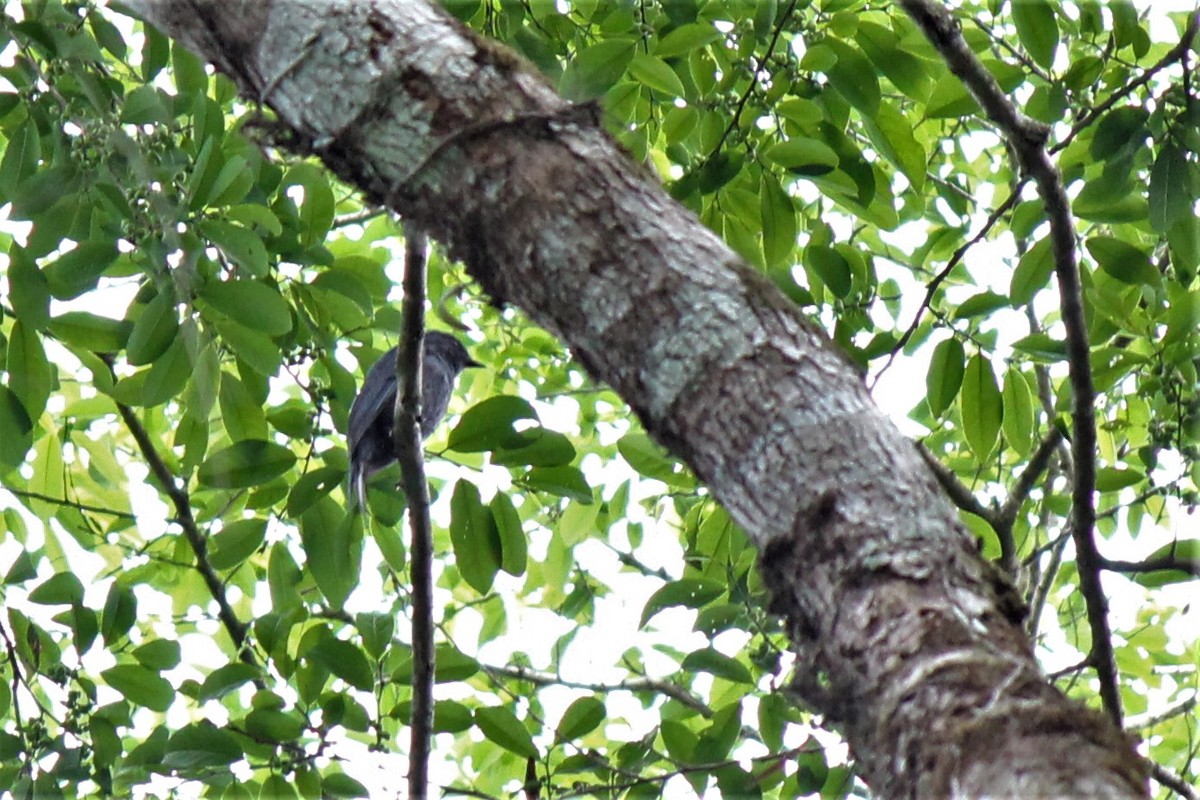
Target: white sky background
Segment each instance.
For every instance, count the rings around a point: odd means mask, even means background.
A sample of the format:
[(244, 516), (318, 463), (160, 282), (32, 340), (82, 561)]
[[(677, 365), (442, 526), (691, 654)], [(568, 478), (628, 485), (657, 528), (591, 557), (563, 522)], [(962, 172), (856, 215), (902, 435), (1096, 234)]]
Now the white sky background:
[[(705, 636), (691, 631), (695, 613), (673, 608), (660, 613), (643, 632), (636, 629), (645, 602), (660, 583), (623, 574), (614, 553), (597, 540), (585, 540), (575, 548), (575, 560), (615, 591), (596, 601), (595, 623), (580, 632), (561, 658), (563, 679), (596, 683), (619, 681), (625, 674), (610, 665), (616, 654), (638, 646), (652, 675), (666, 676), (675, 670), (674, 660), (656, 655), (651, 645), (661, 643), (686, 652), (706, 644)], [(494, 589), (505, 601), (510, 632), (477, 650), (484, 663), (505, 664), (515, 652), (525, 653), (537, 669), (550, 665), (550, 648), (570, 625), (549, 610), (527, 607), (516, 599), (524, 581), (499, 573)], [(874, 398), (903, 431), (915, 437), (923, 432), (906, 417), (924, 395), (924, 379), (934, 339), (911, 359), (899, 359), (874, 387)], [(333, 749), (349, 759), (348, 772), (371, 787), (373, 796), (400, 796), (406, 767), (403, 755), (369, 753), (365, 747), (349, 741)], [(646, 524), (644, 543), (635, 553), (642, 562), (677, 576), (682, 572), (682, 550), (672, 529), (655, 532), (665, 521), (639, 517), (637, 497), (630, 498), (631, 521)], [(1104, 545), (1107, 556), (1138, 559), (1174, 538), (1196, 535), (1200, 522), (1175, 510), (1172, 527), (1142, 532), (1135, 543), (1123, 529)], [(966, 258), (973, 277), (1006, 294), (1015, 252), (1012, 241), (1002, 238), (977, 245)], [(211, 619), (181, 640), (187, 661), (167, 676), (175, 685), (225, 663), (227, 658), (207, 641), (220, 627)], [(148, 539), (162, 534), (168, 509), (156, 492), (144, 484), (146, 468), (136, 461), (126, 466), (140, 535)], [(658, 717), (625, 692), (608, 695), (609, 719), (605, 733), (617, 740), (634, 740), (657, 723)], [(101, 559), (79, 548), (70, 536), (59, 535), (68, 562), (86, 587), (85, 603), (101, 608), (109, 585)], [(1104, 574), (1114, 627), (1129, 629), (1149, 595), (1118, 575)], [(441, 734), (435, 748), (434, 783), (463, 783), (472, 766), (458, 762), (453, 754), (454, 736)], [(1143, 0), (1136, 4), (1153, 9), (1152, 37), (1157, 41), (1175, 41), (1176, 31), (1164, 13), (1194, 8), (1189, 0)], [(378, 610), (384, 590), (377, 571), (369, 565), (347, 608), (350, 613)], [(894, 276), (906, 288), (899, 323), (910, 322), (925, 291), (906, 271), (878, 262), (880, 280)], [(630, 474), (621, 461), (584, 464), (590, 480), (607, 495)], [(474, 654), (482, 617), (471, 609), (458, 614), (451, 628), (456, 645)], [(572, 400), (562, 399), (554, 405), (538, 404), (545, 426), (572, 435), (575, 416)], [(199, 712), (188, 702), (176, 703), (167, 715), (172, 727), (205, 716), (220, 724), (227, 714), (219, 703), (209, 703)], [(552, 687), (540, 691), (550, 731), (568, 704), (586, 691)], [(1047, 670), (1068, 666), (1077, 656), (1058, 632), (1039, 653)], [(1181, 648), (1197, 641), (1197, 610), (1179, 616), (1168, 635)], [(1156, 590), (1154, 597), (1159, 606), (1181, 608), (1193, 599), (1194, 583)], [(140, 613), (171, 620), (169, 599), (139, 586)], [(467, 472), (486, 497), (509, 484), (507, 469), (485, 468), (483, 476)], [(1001, 333), (1000, 351), (1027, 332), (1022, 315), (994, 318)], [(909, 254), (920, 243), (921, 229), (915, 224), (897, 231), (888, 239)], [(83, 660), (92, 674), (116, 663), (105, 647), (93, 647)], [(20, 588), (7, 587), (8, 598), (25, 610), (48, 612), (38, 622), (57, 627), (47, 619), (60, 609), (27, 604)], [(733, 630), (717, 638), (716, 647), (730, 656), (739, 652), (749, 637)], [(0, 573), (8, 569), (22, 547), (8, 537), (0, 543)], [(447, 461), (434, 459), (429, 464), (430, 475), (451, 480), (463, 473)], [(106, 307), (120, 317), (134, 288), (126, 284)], [(470, 696), (463, 687), (443, 683), (435, 689), (438, 700)], [(44, 536), (40, 522), (25, 513), (31, 546), (40, 547)], [(547, 531), (531, 533), (531, 559), (545, 554)], [(434, 508), (435, 521), (444, 526), (449, 520), (448, 491)], [(1052, 289), (1037, 296), (1039, 316), (1058, 303)], [(691, 789), (680, 780), (667, 786), (669, 796), (691, 797)], [(138, 725), (147, 731), (157, 717), (144, 709), (134, 716)], [(664, 487), (647, 480), (633, 485), (646, 497)], [(372, 565), (382, 560), (370, 538), (363, 564)], [(23, 224), (0, 222), (4, 230), (20, 238), (28, 228)], [(996, 147), (995, 138), (985, 134), (964, 146)], [(0, 489), (0, 508), (20, 507), (11, 495)], [(38, 579), (25, 585), (32, 588), (54, 571), (44, 560)], [(611, 534), (614, 545), (622, 546), (623, 522)], [(101, 686), (101, 704), (116, 698), (116, 692)], [(744, 706), (747, 721), (754, 725), (754, 700)], [(737, 752), (746, 758), (759, 753), (750, 743)], [(157, 633), (172, 635), (170, 622), (156, 623)], [(254, 609), (255, 615), (268, 612), (265, 595)], [(446, 435), (445, 425), (430, 444), (433, 451)], [(407, 625), (401, 619), (396, 633), (407, 640)], [(399, 287), (400, 268), (394, 263), (390, 273)], [(832, 221), (841, 235), (850, 221)], [(101, 314), (93, 296), (87, 310)], [(153, 788), (156, 795), (170, 785), (165, 781)], [(396, 746), (407, 748), (406, 729)], [(0, 280), (0, 295), (7, 297), (7, 283)], [(791, 737), (798, 744), (803, 732), (794, 729)], [(0, 59), (11, 62), (11, 46)], [(836, 749), (836, 738), (820, 735)], [(56, 302), (55, 314), (70, 307)], [(189, 796), (194, 787), (183, 787), (182, 796)], [(1151, 710), (1162, 709), (1151, 696)], [(443, 604), (450, 594), (439, 590)], [(360, 696), (368, 709), (374, 703)]]

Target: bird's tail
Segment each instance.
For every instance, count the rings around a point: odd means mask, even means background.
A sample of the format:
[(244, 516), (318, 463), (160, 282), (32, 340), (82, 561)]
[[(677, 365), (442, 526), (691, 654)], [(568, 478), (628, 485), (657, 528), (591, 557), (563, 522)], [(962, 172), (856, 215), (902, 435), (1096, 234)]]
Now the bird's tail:
[(349, 485), (346, 493), (347, 497), (347, 511), (366, 510), (366, 474), (361, 464), (356, 463), (351, 465), (349, 476)]

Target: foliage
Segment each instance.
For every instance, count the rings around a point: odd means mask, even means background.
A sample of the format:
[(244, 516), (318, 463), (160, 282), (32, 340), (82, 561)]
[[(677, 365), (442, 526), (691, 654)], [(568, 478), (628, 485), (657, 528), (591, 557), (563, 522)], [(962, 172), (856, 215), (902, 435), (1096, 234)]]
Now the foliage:
[[(13, 793), (129, 794), (152, 786), (211, 796), (364, 796), (378, 781), (400, 783), (411, 681), (404, 547), (393, 472), (371, 483), (372, 524), (344, 514), (345, 421), (359, 376), (396, 339), (397, 227), (312, 163), (259, 146), (260, 111), (237, 100), (231, 83), (155, 32), (91, 3), (42, 0), (7, 9), (0, 97), (0, 202), (8, 204), (0, 330), (0, 476), (4, 509), (0, 783)], [(601, 99), (607, 125), (635, 158), (653, 165), (674, 195), (817, 319), (887, 392), (926, 381), (907, 420), (924, 444), (985, 504), (1009, 496), (1042, 440), (1069, 421), (1063, 345), (1043, 209), (963, 86), (898, 8), (855, 0), (521, 3), (455, 0), (447, 5), (474, 28), (519, 50), (571, 100)], [(469, 326), (472, 355), (489, 367), (461, 381), (455, 419), (430, 441), (440, 617), (435, 728), (443, 782), (497, 797), (539, 781), (544, 795), (656, 796), (663, 785), (740, 796), (846, 796), (856, 785), (836, 738), (787, 702), (788, 644), (770, 615), (747, 539), (686, 471), (646, 438), (616, 395), (593, 384), (553, 337), (477, 295), (457, 266), (435, 257), (429, 287), (442, 326)], [(1200, 103), (1176, 64), (1138, 82), (1178, 40), (1183, 15), (1154, 15), (1174, 38), (1160, 43), (1131, 3), (964, 2), (963, 33), (1002, 87), (1053, 128), (1052, 146), (1074, 201), (1099, 420), (1099, 547), (1108, 557), (1200, 556), (1194, 524), (1200, 477), (1200, 218)], [(1044, 660), (1071, 692), (1095, 704), (1095, 683), (1080, 663), (1090, 648), (1065, 529), (1070, 472), (1055, 458), (1006, 526), (963, 512), (987, 554), (1019, 565)], [(1130, 714), (1155, 714), (1196, 696), (1200, 656), (1176, 587), (1188, 574), (1157, 569), (1110, 581), (1122, 695)], [(1176, 713), (1141, 731), (1153, 760), (1195, 782), (1198, 747), (1194, 717)]]

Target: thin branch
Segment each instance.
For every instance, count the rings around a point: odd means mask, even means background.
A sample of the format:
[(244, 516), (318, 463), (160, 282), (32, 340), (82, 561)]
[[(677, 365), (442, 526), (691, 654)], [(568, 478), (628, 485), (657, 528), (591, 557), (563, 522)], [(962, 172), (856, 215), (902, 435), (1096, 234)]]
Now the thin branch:
[(916, 446), (919, 454), (931, 469), (936, 479), (945, 491), (955, 506), (962, 510), (980, 517), (995, 527), (995, 512), (982, 504), (975, 496), (968, 487), (961, 482), (952, 470), (945, 465), (922, 443), (917, 443)]
[(620, 691), (639, 692), (648, 692), (669, 697), (696, 711), (705, 718), (711, 718), (714, 712), (708, 705), (682, 687), (670, 681), (654, 679), (646, 677), (626, 680), (615, 683), (589, 683), (565, 680), (554, 674), (517, 665), (503, 666), (481, 665), (485, 671), (495, 676), (501, 676), (530, 683), (535, 686), (560, 686), (588, 690), (594, 693), (608, 693)]
[(1126, 719), (1126, 731), (1139, 731), (1151, 728), (1182, 715), (1190, 713), (1200, 702), (1200, 696), (1193, 696), (1161, 712), (1154, 714), (1145, 714)]
[(4, 488), (16, 496), (45, 502), (64, 507), (75, 509), (79, 511), (112, 516), (124, 519), (137, 520), (136, 515), (129, 512), (91, 505), (65, 498), (59, 498), (37, 492), (22, 490), (10, 487)]
[(1072, 445), (1075, 466), (1071, 525), (1077, 552), (1077, 566), (1093, 643), (1093, 662), (1099, 678), (1101, 700), (1109, 716), (1120, 726), (1122, 714), (1116, 663), (1107, 616), (1107, 600), (1100, 582), (1099, 557), (1093, 535), (1095, 516), (1094, 508), (1096, 432), (1094, 413), (1094, 391), (1080, 277), (1076, 258), (1074, 226), (1070, 206), (1060, 172), (1050, 159), (1046, 145), (1051, 130), (1047, 126), (1022, 114), (963, 40), (959, 24), (942, 5), (931, 0), (900, 0), (904, 8), (943, 57), (951, 71), (963, 81), (989, 117), (1001, 129), (1022, 171), (1034, 179), (1044, 203), (1049, 223), (1055, 270), (1059, 288), (1061, 316), (1065, 328), (1072, 401), (1073, 432)]
[(424, 233), (409, 222), (405, 227), (405, 272), (403, 280), (402, 329), (401, 351), (397, 360), (398, 384), (393, 435), (401, 473), (401, 485), (407, 499), (410, 527), (413, 667), (408, 786), (410, 798), (428, 795), (433, 713), (433, 689), (435, 658), (433, 626), (432, 543), (428, 485), (424, 468), (420, 427), (427, 243)]
[(1022, 505), (1029, 495), (1034, 485), (1048, 467), (1052, 456), (1064, 437), (1062, 431), (1052, 425), (1049, 433), (1043, 440), (1018, 478), (1008, 497), (997, 512), (995, 522), (997, 533), (1001, 543), (1002, 567), (1014, 575), (1018, 566), (1013, 530), (1016, 519)]
[(1150, 572), (1169, 570), (1176, 570), (1184, 572), (1194, 577), (1200, 577), (1200, 559), (1185, 557), (1171, 554), (1165, 556), (1139, 561), (1130, 561), (1112, 560), (1100, 556), (1100, 567), (1106, 570), (1126, 574), (1138, 574)]
[(132, 408), (117, 402), (117, 409), (137, 444), (152, 474), (175, 507), (176, 515), (175, 520), (182, 530), (196, 558), (195, 568), (200, 574), (217, 605), (219, 618), (233, 642), (240, 658), (243, 662), (256, 668), (260, 666), (247, 643), (248, 628), (237, 616), (227, 598), (223, 582), (208, 558), (206, 537), (195, 521), (187, 492), (178, 485), (175, 477), (157, 450), (149, 434)]
[(1017, 184), (1007, 199), (993, 210), (979, 231), (968, 241), (958, 247), (951, 256), (946, 265), (927, 285), (925, 295), (909, 326), (892, 349), (888, 360), (873, 379), (877, 382), (882, 374), (888, 370), (897, 355), (909, 341), (919, 327), (925, 313), (929, 308), (938, 289), (971, 248), (984, 239), (999, 220), (1015, 206), (1020, 197), (1024, 181)]

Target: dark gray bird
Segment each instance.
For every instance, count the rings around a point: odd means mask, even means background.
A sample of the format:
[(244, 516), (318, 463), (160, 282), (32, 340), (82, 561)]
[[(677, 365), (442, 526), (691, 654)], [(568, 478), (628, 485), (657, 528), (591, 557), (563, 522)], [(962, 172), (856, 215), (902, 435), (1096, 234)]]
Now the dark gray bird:
[[(397, 459), (393, 441), (394, 408), (397, 394), (397, 347), (389, 350), (372, 366), (350, 410), (348, 428), (348, 445), (350, 456), (349, 485), (349, 502), (365, 509), (366, 480), (373, 474), (385, 468)], [(422, 439), (428, 438), (445, 415), (457, 376), (463, 369), (483, 366), (472, 359), (462, 343), (453, 336), (439, 332), (427, 332), (424, 337), (422, 369), (422, 393), (420, 431)]]

